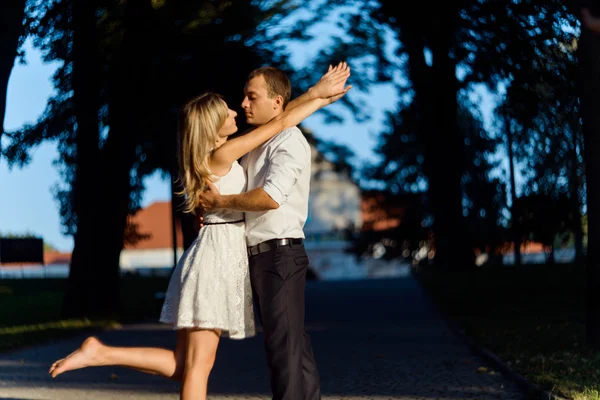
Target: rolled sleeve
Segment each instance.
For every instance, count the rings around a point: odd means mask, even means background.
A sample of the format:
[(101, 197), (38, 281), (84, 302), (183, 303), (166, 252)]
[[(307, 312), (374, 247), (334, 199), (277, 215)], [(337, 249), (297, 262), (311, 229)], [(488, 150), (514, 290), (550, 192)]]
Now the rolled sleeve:
[(302, 140), (301, 133), (296, 134), (292, 134), (277, 147), (269, 158), (270, 163), (266, 175), (263, 189), (279, 206), (286, 202), (294, 185), (307, 165), (310, 158), (310, 150)]

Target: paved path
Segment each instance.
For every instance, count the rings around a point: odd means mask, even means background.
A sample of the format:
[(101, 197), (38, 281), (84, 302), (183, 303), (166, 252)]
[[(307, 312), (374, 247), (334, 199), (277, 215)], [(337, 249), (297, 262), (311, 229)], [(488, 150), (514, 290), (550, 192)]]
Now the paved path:
[[(311, 336), (321, 376), (323, 399), (367, 400), (411, 399), (526, 399), (516, 386), (500, 374), (478, 373), (477, 368), (484, 365), (455, 337), (432, 309), (415, 281), (409, 277), (390, 280), (372, 280), (329, 282), (310, 282), (307, 287), (307, 329)], [(163, 379), (118, 367), (93, 368), (71, 372), (52, 380), (46, 372), (50, 363), (76, 348), (83, 338), (79, 337), (0, 356), (0, 400), (58, 399), (62, 400), (109, 399), (178, 399), (178, 384)], [(255, 338), (241, 341), (223, 340), (219, 349), (216, 364), (209, 383), (209, 399), (270, 399), (267, 372), (262, 346), (262, 334)], [(100, 339), (110, 344), (173, 347), (174, 333), (160, 325), (150, 324), (125, 327), (121, 330), (99, 333)]]

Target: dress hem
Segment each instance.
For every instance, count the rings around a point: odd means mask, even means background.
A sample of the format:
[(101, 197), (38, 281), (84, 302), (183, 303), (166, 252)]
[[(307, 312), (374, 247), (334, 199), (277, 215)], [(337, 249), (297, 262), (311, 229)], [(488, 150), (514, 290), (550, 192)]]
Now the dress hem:
[(215, 325), (201, 324), (183, 324), (177, 325), (171, 321), (159, 320), (159, 322), (164, 324), (171, 325), (174, 330), (186, 329), (193, 328), (211, 330), (221, 330), (221, 337), (228, 338), (234, 340), (240, 340), (248, 338), (256, 337), (256, 332), (242, 336), (237, 334), (232, 335), (230, 334), (231, 330), (220, 327)]

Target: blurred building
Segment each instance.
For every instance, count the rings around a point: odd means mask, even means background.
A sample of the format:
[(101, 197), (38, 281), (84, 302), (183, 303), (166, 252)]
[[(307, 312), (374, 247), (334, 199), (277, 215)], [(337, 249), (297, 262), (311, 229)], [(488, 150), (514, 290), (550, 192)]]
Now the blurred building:
[(44, 251), (44, 265), (48, 266), (57, 265), (66, 265), (70, 264), (71, 258), (71, 252), (62, 252), (51, 250), (47, 251)]
[(309, 208), (308, 217), (304, 230), (307, 240), (342, 239), (346, 231), (355, 231), (361, 229), (363, 217), (361, 207), (362, 200), (360, 188), (347, 173), (336, 171), (335, 165), (321, 156), (315, 146), (311, 146), (312, 154), (312, 172), (309, 199)]
[(413, 196), (409, 199), (408, 197), (398, 197), (390, 198), (390, 195), (380, 191), (370, 190), (361, 192), (361, 213), (363, 221), (361, 227), (361, 231), (384, 231), (396, 228), (401, 224), (405, 217), (408, 207)]

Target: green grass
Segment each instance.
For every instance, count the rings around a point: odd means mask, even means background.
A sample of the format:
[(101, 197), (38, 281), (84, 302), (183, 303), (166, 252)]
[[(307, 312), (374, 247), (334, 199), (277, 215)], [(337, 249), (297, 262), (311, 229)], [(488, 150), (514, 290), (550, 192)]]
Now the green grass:
[(120, 323), (149, 319), (158, 319), (162, 302), (154, 298), (154, 293), (166, 290), (168, 279), (164, 278), (154, 278), (122, 277), (121, 282), (121, 295), (123, 307), (122, 313), (116, 318), (112, 320), (62, 320), (60, 314), (62, 303), (63, 291), (66, 281), (61, 279), (42, 279), (6, 280), (0, 281), (0, 347), (0, 351), (16, 349), (24, 346), (36, 344), (73, 334), (115, 326)]
[(585, 272), (583, 267), (571, 265), (530, 265), (520, 267), (480, 268), (469, 271), (443, 271), (427, 267), (415, 270), (415, 275), (440, 308), (461, 326), (465, 333), (477, 343), (498, 355), (512, 368), (534, 383), (549, 391), (574, 400), (600, 400), (600, 355), (585, 345)]

